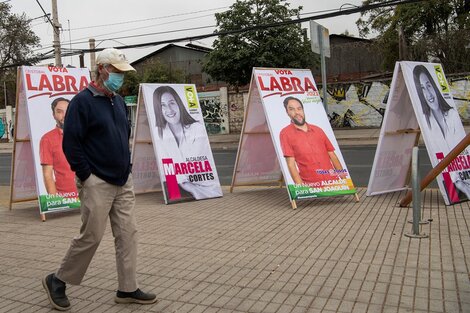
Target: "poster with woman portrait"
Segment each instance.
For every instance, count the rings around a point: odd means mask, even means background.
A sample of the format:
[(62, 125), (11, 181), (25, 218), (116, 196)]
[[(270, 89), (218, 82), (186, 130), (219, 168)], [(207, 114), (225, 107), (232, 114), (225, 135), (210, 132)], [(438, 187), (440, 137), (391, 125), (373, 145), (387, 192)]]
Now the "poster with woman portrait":
[[(435, 167), (466, 135), (465, 131), (455, 104), (445, 75), (441, 64), (416, 62), (400, 62), (401, 69), (406, 83), (411, 101), (432, 166)], [(447, 205), (470, 199), (470, 155), (467, 147), (437, 178), (438, 185)]]
[(198, 200), (223, 196), (212, 152), (203, 119), (195, 86), (186, 84), (142, 84), (141, 89), (157, 163), (158, 169), (166, 203), (170, 203), (194, 199)]

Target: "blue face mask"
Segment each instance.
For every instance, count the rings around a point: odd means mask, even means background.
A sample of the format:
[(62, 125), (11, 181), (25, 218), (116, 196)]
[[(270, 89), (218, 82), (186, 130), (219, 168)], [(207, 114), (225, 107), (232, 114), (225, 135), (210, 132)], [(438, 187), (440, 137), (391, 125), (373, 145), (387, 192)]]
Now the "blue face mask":
[(123, 84), (124, 78), (124, 74), (122, 73), (109, 73), (108, 71), (109, 77), (108, 75), (108, 79), (103, 82), (104, 86), (109, 90), (113, 92), (116, 92)]

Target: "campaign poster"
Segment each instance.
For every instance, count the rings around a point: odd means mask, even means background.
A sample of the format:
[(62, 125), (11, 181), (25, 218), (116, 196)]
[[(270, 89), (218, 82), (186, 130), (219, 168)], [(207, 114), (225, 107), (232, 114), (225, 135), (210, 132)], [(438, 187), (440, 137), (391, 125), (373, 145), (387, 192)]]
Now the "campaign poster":
[(39, 200), (40, 213), (46, 213), (78, 208), (80, 203), (75, 182), (75, 175), (62, 152), (62, 132), (64, 117), (70, 100), (74, 95), (87, 86), (90, 80), (88, 69), (72, 68), (65, 68), (49, 66), (45, 67), (21, 67), (21, 75), (25, 96), (32, 152), (36, 177), (36, 187)]
[[(441, 64), (416, 62), (399, 62), (401, 66), (414, 110), (432, 166), (435, 167), (466, 135), (465, 131), (455, 104), (445, 75)], [(470, 199), (470, 155), (467, 147), (461, 154), (457, 156), (443, 172), (436, 178), (441, 192), (447, 205)]]
[(17, 77), (17, 100), (16, 107), (14, 137), (14, 152), (12, 162), (11, 187), (10, 202), (16, 202), (33, 200), (37, 197), (34, 165), (32, 151), (30, 141), (30, 135), (27, 115), (25, 90), (23, 81), (21, 78), (21, 70), (18, 68)]
[(142, 84), (141, 89), (154, 149), (157, 161), (158, 169), (166, 204), (187, 200), (198, 200), (223, 196), (212, 152), (204, 123), (195, 85), (183, 84)]
[(245, 108), (244, 122), (233, 176), (232, 181), (232, 186), (239, 185), (270, 184), (275, 182), (278, 186), (282, 178), (282, 174), (271, 137), (262, 105), (262, 101), (256, 86), (256, 82), (252, 79), (247, 105)]
[(253, 74), (262, 101), (270, 132), (291, 200), (320, 197), (355, 194), (356, 191), (325, 111), (314, 80), (310, 70), (288, 69), (267, 69), (255, 68)]
[(132, 174), (134, 185), (134, 190), (136, 194), (151, 192), (156, 191), (161, 191), (161, 184), (158, 171), (157, 163), (152, 141), (149, 124), (145, 107), (142, 98), (142, 94), (139, 90), (139, 99), (137, 105), (137, 112), (135, 129), (133, 138), (132, 151)]
[(366, 194), (368, 196), (407, 189), (411, 174), (410, 170), (412, 154), (412, 149), (418, 142), (420, 134), (418, 121), (417, 121), (402, 69), (400, 67), (399, 63), (396, 63), (389, 96), (387, 102), (385, 114), (378, 142), (377, 148)]

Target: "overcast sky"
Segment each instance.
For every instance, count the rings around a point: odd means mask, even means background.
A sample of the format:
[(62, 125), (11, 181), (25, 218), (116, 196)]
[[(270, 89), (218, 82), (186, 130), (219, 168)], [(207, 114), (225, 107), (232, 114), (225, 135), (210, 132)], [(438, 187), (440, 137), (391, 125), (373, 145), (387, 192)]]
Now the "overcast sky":
[[(62, 47), (76, 49), (89, 49), (88, 38), (95, 38), (97, 47), (115, 47), (125, 45), (158, 41), (212, 33), (215, 25), (214, 13), (226, 11), (235, 0), (199, 0), (195, 1), (171, 0), (135, 0), (131, 1), (119, 0), (57, 0), (59, 21), (62, 25), (61, 40)], [(1, 3), (7, 1), (12, 7), (12, 12), (20, 14), (25, 13), (28, 18), (35, 19), (31, 23), (33, 31), (41, 38), (42, 48), (36, 51), (44, 53), (52, 50), (53, 30), (47, 19), (37, 18), (44, 15), (41, 6), (46, 13), (52, 13), (52, 0), (0, 0)], [(312, 16), (343, 8), (350, 8), (354, 5), (358, 6), (362, 5), (362, 0), (290, 0), (290, 8), (303, 6), (302, 17)], [(329, 29), (330, 34), (340, 34), (346, 30), (351, 34), (357, 36), (358, 32), (355, 21), (359, 18), (359, 14), (353, 14), (315, 21)], [(156, 50), (162, 46), (152, 46), (154, 47), (128, 49), (124, 51), (130, 61), (134, 61)], [(78, 56), (62, 58), (63, 65), (71, 64), (78, 67)], [(210, 47), (214, 37), (193, 43)], [(302, 27), (309, 27), (307, 23)]]

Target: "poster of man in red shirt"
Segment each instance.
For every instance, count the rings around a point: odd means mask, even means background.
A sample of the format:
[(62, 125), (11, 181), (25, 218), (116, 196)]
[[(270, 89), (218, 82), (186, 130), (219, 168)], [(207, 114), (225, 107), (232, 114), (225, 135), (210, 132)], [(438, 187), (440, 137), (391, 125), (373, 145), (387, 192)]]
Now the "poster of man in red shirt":
[(325, 175), (329, 176), (334, 179), (343, 176), (345, 172), (335, 152), (334, 147), (322, 129), (314, 125), (307, 123), (305, 119), (305, 114), (302, 102), (297, 98), (290, 96), (283, 101), (287, 114), (291, 119), (291, 123), (280, 131), (280, 140), (282, 151), (286, 161), (289, 172), (295, 184), (314, 184), (326, 179)]
[(353, 194), (357, 193), (334, 135), (310, 70), (286, 69), (261, 69), (255, 68), (254, 75), (260, 95), (273, 142), (291, 200), (309, 198)]
[(20, 100), (26, 103), (27, 119), (29, 127), (29, 138), (34, 166), (36, 185), (36, 192), (38, 196), (40, 213), (46, 213), (69, 210), (81, 207), (75, 183), (75, 174), (71, 170), (62, 151), (62, 129), (68, 103), (73, 96), (88, 85), (90, 78), (88, 68), (66, 68), (50, 66), (32, 67), (22, 66), (20, 70), (21, 85)]
[(75, 174), (71, 169), (69, 164), (66, 159), (62, 149), (63, 134), (63, 130), (65, 114), (70, 100), (60, 97), (53, 100), (51, 104), (52, 115), (56, 123), (54, 128), (42, 136), (40, 143), (40, 159), (45, 187), (48, 194), (56, 194), (68, 198), (78, 197), (77, 188), (75, 182)]

